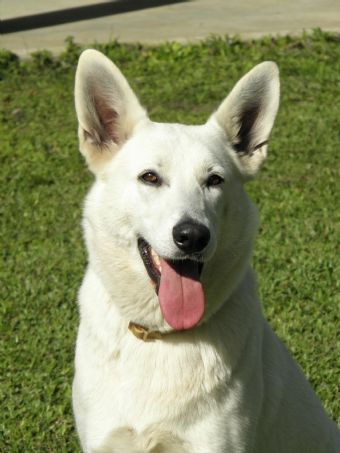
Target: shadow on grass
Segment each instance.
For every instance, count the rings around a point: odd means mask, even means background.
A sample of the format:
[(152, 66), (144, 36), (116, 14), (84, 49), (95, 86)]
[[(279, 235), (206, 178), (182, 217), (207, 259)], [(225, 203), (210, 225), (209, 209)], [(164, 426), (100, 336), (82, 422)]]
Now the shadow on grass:
[(85, 20), (89, 20), (100, 17), (111, 15), (124, 13), (172, 4), (186, 2), (191, 0), (116, 0), (114, 1), (108, 1), (91, 5), (65, 9), (39, 14), (8, 19), (0, 21), (0, 30), (1, 34), (5, 34), (38, 28)]

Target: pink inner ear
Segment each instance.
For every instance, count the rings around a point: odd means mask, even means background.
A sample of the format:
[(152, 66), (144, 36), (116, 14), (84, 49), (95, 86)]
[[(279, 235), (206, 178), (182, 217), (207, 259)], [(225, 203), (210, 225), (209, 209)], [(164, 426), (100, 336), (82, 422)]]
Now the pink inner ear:
[(99, 97), (95, 97), (94, 102), (96, 112), (100, 123), (103, 129), (100, 134), (100, 138), (102, 142), (106, 143), (112, 141), (118, 144), (119, 140), (118, 131), (118, 114), (115, 110), (108, 106), (104, 99)]

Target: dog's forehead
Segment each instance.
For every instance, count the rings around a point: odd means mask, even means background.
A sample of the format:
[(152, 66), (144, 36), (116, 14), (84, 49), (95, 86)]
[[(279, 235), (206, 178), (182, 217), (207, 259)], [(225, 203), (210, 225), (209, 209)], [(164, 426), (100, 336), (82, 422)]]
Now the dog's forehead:
[(149, 166), (155, 166), (160, 168), (183, 164), (185, 162), (189, 162), (193, 165), (200, 166), (212, 166), (217, 163), (222, 166), (226, 165), (227, 158), (225, 150), (218, 136), (211, 131), (207, 125), (192, 126), (172, 123), (156, 123), (152, 122), (147, 126), (137, 131), (127, 144), (125, 149), (126, 157), (133, 166)]

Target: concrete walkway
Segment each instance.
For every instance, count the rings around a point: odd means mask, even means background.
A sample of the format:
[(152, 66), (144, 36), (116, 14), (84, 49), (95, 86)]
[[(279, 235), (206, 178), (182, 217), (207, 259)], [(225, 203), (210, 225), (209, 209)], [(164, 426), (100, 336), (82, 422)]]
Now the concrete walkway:
[[(340, 0), (191, 0), (184, 2), (87, 20), (1, 35), (0, 46), (8, 49), (22, 56), (27, 56), (30, 52), (40, 49), (48, 49), (56, 53), (64, 49), (64, 41), (67, 36), (73, 36), (78, 43), (88, 44), (116, 39), (122, 42), (158, 43), (164, 41), (195, 41), (203, 39), (212, 34), (238, 34), (245, 38), (291, 33), (295, 34), (318, 27), (330, 31), (340, 32)], [(0, 15), (2, 20), (67, 8), (103, 3), (103, 0), (0, 0)]]

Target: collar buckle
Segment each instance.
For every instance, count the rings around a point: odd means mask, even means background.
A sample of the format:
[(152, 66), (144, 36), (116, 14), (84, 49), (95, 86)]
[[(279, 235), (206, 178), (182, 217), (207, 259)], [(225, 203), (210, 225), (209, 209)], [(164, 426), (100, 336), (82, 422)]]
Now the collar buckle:
[(163, 334), (159, 331), (152, 331), (147, 328), (135, 323), (131, 321), (130, 321), (128, 325), (128, 329), (132, 332), (135, 337), (142, 340), (146, 342), (151, 341), (158, 339), (162, 339), (164, 334)]

